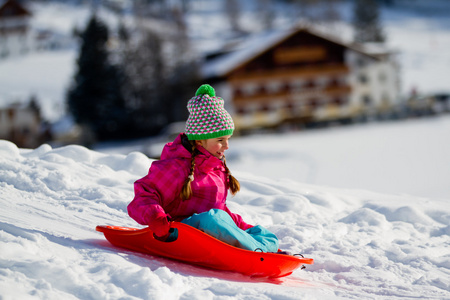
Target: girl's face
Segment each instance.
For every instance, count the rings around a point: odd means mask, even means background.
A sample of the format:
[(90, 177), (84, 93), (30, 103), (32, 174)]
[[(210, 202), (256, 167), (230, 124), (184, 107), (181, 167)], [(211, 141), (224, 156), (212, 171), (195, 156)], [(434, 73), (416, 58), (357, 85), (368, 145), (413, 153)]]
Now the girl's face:
[(231, 135), (227, 135), (221, 137), (203, 140), (196, 141), (197, 145), (199, 145), (206, 149), (211, 154), (219, 159), (222, 159), (224, 155), (224, 151), (228, 149), (229, 148), (228, 144), (231, 137)]

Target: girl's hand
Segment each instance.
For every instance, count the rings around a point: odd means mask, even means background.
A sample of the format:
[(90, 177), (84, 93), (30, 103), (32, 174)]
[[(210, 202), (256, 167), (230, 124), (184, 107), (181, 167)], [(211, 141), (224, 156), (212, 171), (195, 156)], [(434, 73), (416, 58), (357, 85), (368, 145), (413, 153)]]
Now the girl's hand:
[(165, 235), (160, 237), (158, 236), (154, 233), (153, 232), (153, 237), (158, 240), (164, 242), (167, 240), (170, 235), (170, 232), (169, 232)]
[(153, 231), (155, 238), (161, 239), (169, 235), (169, 231), (171, 227), (166, 214), (161, 212), (162, 213), (159, 213), (155, 216), (154, 217), (148, 225), (151, 230)]
[(170, 228), (169, 232), (165, 235), (161, 237), (159, 237), (154, 234), (153, 233), (154, 238), (160, 241), (165, 242), (171, 242), (175, 241), (178, 237), (178, 230), (175, 228)]

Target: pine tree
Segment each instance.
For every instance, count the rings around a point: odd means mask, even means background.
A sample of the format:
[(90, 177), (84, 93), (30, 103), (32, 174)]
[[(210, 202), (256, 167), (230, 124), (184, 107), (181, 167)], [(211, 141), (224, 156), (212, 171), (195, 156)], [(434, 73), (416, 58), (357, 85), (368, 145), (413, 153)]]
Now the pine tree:
[(385, 37), (382, 31), (379, 18), (379, 8), (377, 0), (355, 0), (353, 15), (354, 37), (355, 42), (385, 42)]
[[(163, 1), (154, 1), (152, 5), (145, 5), (145, 0), (133, 2), (136, 18), (133, 28), (121, 28), (124, 33), (131, 31), (132, 35), (120, 35), (129, 38), (121, 38), (122, 51), (120, 60), (126, 75), (126, 83), (123, 90), (131, 116), (131, 123), (133, 127), (133, 133), (139, 136), (147, 136), (156, 134), (167, 125), (172, 122), (185, 121), (187, 117), (186, 102), (192, 95), (192, 91), (198, 89), (200, 68), (197, 64), (197, 58), (190, 45), (187, 30), (186, 17), (180, 9), (167, 9), (163, 12), (160, 5)], [(154, 21), (168, 24), (167, 28), (159, 28), (154, 25)], [(153, 17), (153, 22), (149, 22), (149, 15)], [(154, 16), (161, 18), (155, 20)]]
[(74, 117), (76, 122), (90, 128), (99, 140), (124, 137), (126, 130), (126, 111), (125, 102), (122, 96), (121, 89), (122, 76), (119, 68), (109, 62), (108, 57), (107, 43), (109, 36), (108, 28), (94, 14), (89, 21), (85, 30), (81, 35), (81, 48), (77, 62), (78, 68), (72, 86), (68, 92), (67, 98), (69, 111)]
[(126, 96), (129, 102), (134, 130), (137, 135), (155, 134), (168, 122), (163, 110), (161, 103), (164, 99), (162, 93), (164, 89), (164, 70), (162, 52), (162, 42), (157, 34), (149, 30), (141, 32), (142, 38), (136, 43), (130, 43), (125, 50), (122, 63), (127, 76), (125, 88)]

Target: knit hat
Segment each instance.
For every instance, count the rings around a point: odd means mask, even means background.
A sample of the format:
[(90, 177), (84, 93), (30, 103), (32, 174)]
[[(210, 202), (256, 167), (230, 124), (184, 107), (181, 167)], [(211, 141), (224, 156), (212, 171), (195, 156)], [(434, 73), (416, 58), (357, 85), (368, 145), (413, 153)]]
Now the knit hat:
[(219, 137), (232, 134), (234, 130), (234, 123), (229, 113), (224, 108), (224, 99), (215, 96), (215, 90), (209, 84), (203, 84), (198, 89), (195, 96), (188, 101), (187, 107), (190, 114), (186, 124), (186, 128), (185, 133), (189, 140), (201, 140)]

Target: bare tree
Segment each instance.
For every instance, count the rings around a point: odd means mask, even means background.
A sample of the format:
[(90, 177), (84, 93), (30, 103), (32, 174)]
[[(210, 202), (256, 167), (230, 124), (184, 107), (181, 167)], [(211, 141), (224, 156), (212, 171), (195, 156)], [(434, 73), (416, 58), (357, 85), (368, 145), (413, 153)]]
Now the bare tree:
[(385, 37), (380, 24), (379, 13), (379, 8), (377, 0), (355, 0), (354, 5), (353, 17), (354, 35), (354, 40), (357, 42), (385, 42)]
[(269, 30), (273, 28), (274, 26), (274, 20), (276, 15), (275, 12), (273, 5), (273, 1), (271, 0), (258, 0), (257, 3), (257, 9), (258, 15), (261, 21), (262, 29), (265, 30)]
[(241, 30), (239, 19), (240, 19), (241, 11), (240, 5), (238, 0), (225, 0), (224, 4), (225, 6), (225, 12), (229, 20), (231, 27), (232, 30), (236, 32), (240, 32)]

